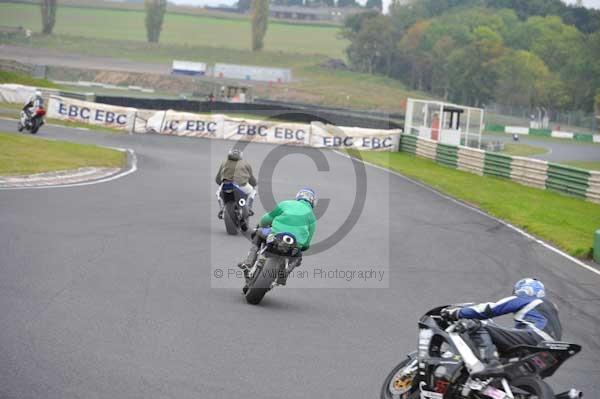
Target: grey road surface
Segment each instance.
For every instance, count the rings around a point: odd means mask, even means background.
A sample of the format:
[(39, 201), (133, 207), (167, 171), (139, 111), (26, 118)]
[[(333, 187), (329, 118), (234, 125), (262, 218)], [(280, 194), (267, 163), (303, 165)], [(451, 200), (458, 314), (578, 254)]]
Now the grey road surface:
[[(308, 274), (269, 294), (259, 307), (246, 304), (240, 292), (241, 281), (228, 277), (229, 270), (249, 247), (245, 237), (228, 237), (216, 215), (213, 173), (232, 142), (151, 135), (122, 135), (97, 133), (47, 126), (40, 132), (41, 137), (130, 148), (137, 152), (139, 171), (124, 178), (95, 186), (0, 192), (0, 398), (9, 398), (323, 398), (376, 398), (386, 373), (416, 346), (416, 319), (434, 305), (467, 301), (489, 301), (508, 295), (515, 280), (532, 275), (545, 281), (549, 294), (561, 309), (565, 340), (583, 344), (584, 351), (565, 365), (551, 381), (556, 390), (577, 385), (592, 397), (600, 396), (600, 277), (524, 237), (500, 223), (439, 196), (400, 177), (372, 167), (364, 169), (365, 176), (355, 182), (362, 168), (331, 151), (308, 150), (301, 154), (291, 154), (296, 150), (252, 143), (244, 152), (258, 173), (261, 195), (255, 208), (261, 214), (271, 185), (276, 200), (290, 197), (301, 186), (312, 185), (329, 204), (318, 225), (315, 242), (322, 242), (345, 221), (361, 188), (367, 188), (364, 207), (351, 231), (338, 243), (316, 254), (308, 254), (301, 268)], [(372, 270), (385, 275), (382, 280), (349, 281), (341, 272)], [(318, 171), (310, 156), (324, 155), (330, 171)], [(0, 131), (12, 131), (12, 123), (0, 121)], [(275, 166), (276, 152), (290, 153)], [(338, 271), (338, 275), (324, 276), (318, 270)], [(224, 272), (223, 278), (214, 277), (216, 269)]]
[[(554, 162), (569, 161), (600, 161), (600, 144), (583, 143), (565, 139), (543, 139), (524, 136), (520, 136), (518, 143), (527, 144), (532, 146), (544, 148), (548, 151), (544, 154), (532, 156), (535, 158)], [(488, 140), (499, 140), (505, 142), (513, 142), (511, 135), (489, 135), (487, 134), (483, 137)]]
[(42, 48), (32, 48), (2, 44), (0, 44), (0, 58), (12, 60), (24, 63), (46, 65), (64, 66), (74, 68), (97, 69), (130, 72), (160, 74), (170, 74), (171, 69), (169, 64), (164, 64), (135, 62), (128, 60), (109, 57), (82, 55), (55, 50)]

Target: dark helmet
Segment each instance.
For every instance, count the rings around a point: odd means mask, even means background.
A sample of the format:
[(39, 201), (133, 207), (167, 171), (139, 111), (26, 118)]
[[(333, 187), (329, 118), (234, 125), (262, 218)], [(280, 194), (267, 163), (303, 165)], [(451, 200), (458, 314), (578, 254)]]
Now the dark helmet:
[(315, 205), (317, 201), (316, 195), (315, 193), (312, 189), (308, 188), (303, 188), (298, 191), (295, 198), (300, 201), (302, 200), (307, 202), (314, 208)]
[(236, 148), (233, 148), (229, 150), (228, 155), (228, 159), (234, 161), (236, 161), (241, 160), (243, 155), (242, 151)]

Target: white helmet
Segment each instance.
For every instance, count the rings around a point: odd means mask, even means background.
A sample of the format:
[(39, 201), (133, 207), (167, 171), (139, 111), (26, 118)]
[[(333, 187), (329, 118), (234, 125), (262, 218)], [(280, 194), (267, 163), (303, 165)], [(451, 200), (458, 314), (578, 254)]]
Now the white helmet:
[(315, 193), (312, 189), (308, 188), (301, 188), (296, 195), (296, 200), (301, 201), (305, 201), (309, 203), (313, 209), (316, 204), (317, 200), (317, 198)]
[(35, 96), (37, 97), (41, 97), (42, 95), (42, 94), (41, 90), (37, 89), (35, 91)]

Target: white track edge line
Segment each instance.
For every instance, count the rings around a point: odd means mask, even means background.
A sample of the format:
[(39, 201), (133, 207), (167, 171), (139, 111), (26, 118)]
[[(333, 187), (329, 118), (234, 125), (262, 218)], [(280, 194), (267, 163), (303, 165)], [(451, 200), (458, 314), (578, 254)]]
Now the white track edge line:
[(131, 149), (127, 149), (116, 147), (104, 147), (117, 150), (123, 152), (127, 152), (131, 158), (131, 164), (129, 168), (114, 175), (104, 178), (97, 180), (76, 183), (62, 184), (44, 186), (22, 187), (10, 187), (0, 188), (0, 190), (15, 190), (38, 189), (66, 188), (70, 187), (74, 187), (98, 184), (107, 182), (121, 178), (126, 176), (137, 171), (137, 157), (135, 152)]
[(356, 158), (354, 158), (337, 150), (333, 150), (333, 152), (346, 158), (354, 159), (374, 168), (390, 173), (414, 184), (436, 194), (441, 197), (451, 201), (475, 212), (485, 216), (506, 226), (527, 238), (537, 243), (563, 257), (571, 261), (581, 267), (600, 276), (600, 270), (597, 269), (583, 262), (561, 250), (521, 229), (503, 220), (491, 215), (480, 209), (465, 203), (451, 196), (445, 194), (425, 184), (401, 174), (400, 173), (372, 163)]

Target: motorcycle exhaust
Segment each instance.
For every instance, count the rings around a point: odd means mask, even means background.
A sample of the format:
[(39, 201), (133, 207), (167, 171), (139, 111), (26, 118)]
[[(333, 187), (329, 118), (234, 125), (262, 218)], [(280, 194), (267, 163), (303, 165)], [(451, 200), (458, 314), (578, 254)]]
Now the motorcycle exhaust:
[(580, 391), (576, 389), (573, 388), (568, 391), (559, 394), (554, 397), (557, 399), (573, 399), (582, 398), (584, 394)]
[(242, 207), (246, 205), (246, 200), (244, 198), (240, 198), (238, 202), (239, 206)]

